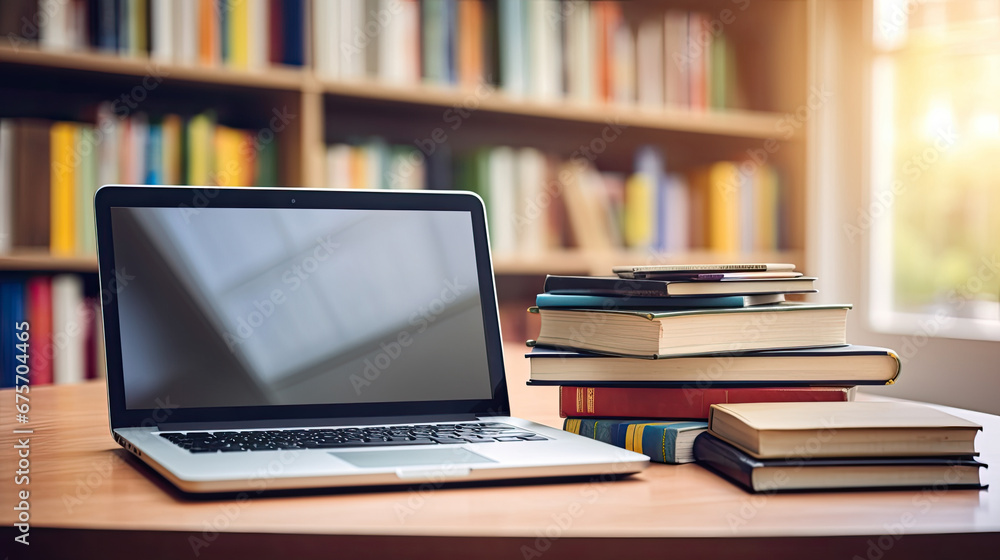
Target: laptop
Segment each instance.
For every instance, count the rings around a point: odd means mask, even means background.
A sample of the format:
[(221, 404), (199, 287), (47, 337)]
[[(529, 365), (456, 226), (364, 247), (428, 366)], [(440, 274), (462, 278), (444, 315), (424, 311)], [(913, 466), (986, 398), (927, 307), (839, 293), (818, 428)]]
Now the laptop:
[(116, 442), (186, 493), (481, 481), (498, 479), (630, 474), (646, 468), (648, 457), (510, 415), (494, 282), (483, 201), (473, 193), (441, 191), (351, 191), (243, 188), (104, 186), (96, 194), (96, 216), (111, 429)]

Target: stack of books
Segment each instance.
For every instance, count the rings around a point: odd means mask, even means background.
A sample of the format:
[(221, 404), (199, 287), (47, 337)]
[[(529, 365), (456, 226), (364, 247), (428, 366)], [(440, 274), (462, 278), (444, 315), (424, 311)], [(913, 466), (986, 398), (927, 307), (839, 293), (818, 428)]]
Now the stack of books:
[(725, 403), (852, 401), (857, 384), (892, 384), (900, 370), (900, 361), (892, 350), (846, 344), (846, 318), (850, 305), (821, 305), (785, 301), (785, 295), (815, 292), (815, 278), (805, 277), (789, 264), (751, 264), (747, 265), (694, 265), (615, 268), (616, 277), (548, 276), (531, 312), (539, 314), (542, 327), (530, 353), (530, 385), (560, 385), (560, 415), (566, 418), (565, 429), (649, 455), (655, 461), (676, 463), (693, 461), (692, 444), (698, 434), (706, 429), (711, 405)]
[(980, 469), (986, 465), (977, 461), (974, 440), (982, 426), (922, 404), (901, 402), (755, 403), (713, 405), (710, 416), (708, 432), (698, 436), (694, 444), (694, 455), (699, 463), (753, 492), (879, 488), (981, 488)]

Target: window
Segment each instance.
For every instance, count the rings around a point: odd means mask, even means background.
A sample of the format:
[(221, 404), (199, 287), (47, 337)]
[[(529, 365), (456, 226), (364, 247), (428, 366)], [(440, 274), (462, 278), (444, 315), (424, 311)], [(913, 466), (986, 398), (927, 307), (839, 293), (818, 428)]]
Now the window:
[(1000, 0), (874, 0), (873, 21), (871, 196), (869, 206), (861, 211), (849, 236), (870, 227), (870, 305), (873, 327), (880, 331), (913, 333), (917, 328), (929, 336), (1000, 340), (1000, 68)]

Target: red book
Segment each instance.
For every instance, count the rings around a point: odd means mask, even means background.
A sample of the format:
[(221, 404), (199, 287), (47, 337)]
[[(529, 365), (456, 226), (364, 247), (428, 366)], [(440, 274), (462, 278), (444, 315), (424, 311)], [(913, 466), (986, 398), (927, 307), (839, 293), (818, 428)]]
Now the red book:
[(84, 304), (86, 311), (82, 318), (84, 320), (83, 327), (85, 331), (84, 339), (85, 343), (84, 349), (85, 353), (85, 360), (84, 364), (85, 368), (84, 379), (94, 379), (98, 377), (96, 372), (97, 356), (97, 336), (96, 329), (98, 325), (96, 321), (96, 315), (99, 309), (94, 298), (86, 298)]
[(283, 17), (282, 6), (280, 0), (270, 0), (269, 5), (269, 60), (271, 64), (277, 65), (284, 63), (283, 22)]
[(689, 106), (691, 110), (705, 110), (707, 106), (708, 81), (710, 73), (709, 67), (712, 37), (711, 20), (706, 13), (689, 13), (688, 24), (688, 47), (690, 55), (690, 73)]
[(53, 330), (51, 284), (51, 276), (36, 276), (27, 281), (27, 315), (30, 326), (31, 338), (30, 352), (28, 356), (30, 372), (30, 381), (32, 385), (52, 384), (53, 380), (53, 372), (52, 365), (53, 353), (52, 342)]
[(716, 388), (703, 389), (693, 388), (593, 387), (582, 387), (562, 386), (560, 390), (560, 417), (660, 418), (683, 419), (708, 419), (711, 404), (731, 403), (849, 401), (854, 399), (855, 387), (782, 387)]

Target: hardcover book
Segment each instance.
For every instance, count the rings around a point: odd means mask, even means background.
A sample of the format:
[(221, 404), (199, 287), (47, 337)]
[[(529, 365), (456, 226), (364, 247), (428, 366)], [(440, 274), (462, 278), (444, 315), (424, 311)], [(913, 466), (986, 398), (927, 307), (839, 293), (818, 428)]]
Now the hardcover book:
[(602, 309), (656, 309), (660, 308), (675, 309), (714, 308), (745, 307), (785, 302), (783, 294), (770, 294), (747, 296), (726, 296), (667, 298), (659, 297), (603, 296), (541, 293), (536, 296), (536, 306), (540, 308), (579, 308)]
[(814, 286), (816, 278), (803, 276), (787, 278), (745, 279), (737, 278), (720, 278), (716, 280), (663, 280), (629, 279), (617, 277), (569, 276), (547, 275), (542, 290), (547, 293), (564, 294), (619, 296), (711, 296), (786, 293), (813, 293), (817, 291)]
[(706, 432), (698, 436), (693, 445), (693, 456), (698, 463), (754, 493), (767, 493), (791, 491), (865, 489), (895, 489), (927, 487), (957, 489), (981, 489), (980, 468), (987, 466), (969, 456), (943, 457), (798, 458), (758, 459)]
[(707, 420), (711, 404), (746, 402), (798, 402), (849, 401), (854, 399), (855, 387), (772, 387), (750, 388), (705, 388), (593, 387), (561, 386), (560, 391), (560, 417), (670, 418)]
[(722, 352), (845, 345), (846, 341), (846, 317), (851, 305), (817, 305), (786, 302), (780, 304), (745, 308), (703, 309), (668, 311), (556, 309), (532, 307), (529, 311), (541, 314), (541, 327), (537, 341), (539, 345), (634, 357), (657, 357)]
[(564, 423), (564, 430), (646, 455), (654, 462), (678, 464), (694, 462), (692, 449), (695, 438), (708, 427), (705, 422), (687, 421), (641, 420), (567, 418)]
[(837, 347), (758, 351), (663, 357), (655, 360), (613, 356), (541, 347), (535, 347), (526, 355), (530, 360), (530, 379), (532, 383), (546, 384), (597, 386), (646, 386), (650, 383), (682, 385), (703, 388), (734, 384), (760, 384), (794, 386), (810, 385), (847, 386), (863, 384), (892, 384), (900, 372), (901, 363), (897, 355), (889, 349), (852, 345)]
[(816, 403), (745, 403), (712, 405), (709, 417), (709, 426), (712, 434), (752, 456), (764, 459), (808, 456), (815, 457), (955, 456), (976, 454), (974, 440), (982, 426), (923, 404), (902, 402), (820, 402)]

